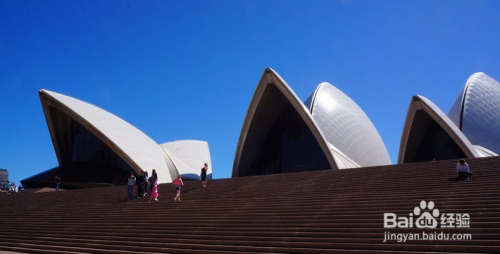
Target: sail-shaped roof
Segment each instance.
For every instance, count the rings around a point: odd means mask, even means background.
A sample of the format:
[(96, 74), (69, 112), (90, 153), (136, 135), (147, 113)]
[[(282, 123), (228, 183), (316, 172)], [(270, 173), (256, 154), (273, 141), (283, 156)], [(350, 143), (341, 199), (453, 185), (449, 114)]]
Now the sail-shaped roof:
[(182, 140), (180, 141), (174, 141), (161, 144), (160, 146), (168, 155), (172, 161), (177, 172), (178, 172), (184, 177), (189, 179), (198, 180), (201, 173), (201, 169), (204, 165), (204, 163), (208, 163), (207, 179), (212, 179), (212, 164), (208, 144), (206, 141), (190, 140)]
[(420, 95), (415, 95), (411, 100), (404, 126), (400, 146), (398, 160), (398, 164), (426, 161), (450, 159), (469, 157), (483, 157), (471, 143), (468, 139), (448, 117), (430, 100)]
[(252, 99), (244, 121), (238, 142), (233, 167), (233, 177), (257, 174), (266, 174), (337, 168), (335, 161), (327, 142), (308, 110), (284, 80), (273, 70), (268, 68), (263, 73)]
[(162, 154), (163, 152), (156, 142), (141, 131), (122, 119), (96, 106), (68, 96), (47, 90), (40, 90), (40, 95), (46, 118), (49, 129), (60, 165), (71, 158), (63, 158), (63, 153), (62, 149), (74, 149), (71, 147), (60, 147), (61, 142), (55, 139), (59, 136), (54, 133), (54, 123), (58, 121), (55, 117), (54, 110), (61, 111), (80, 124), (97, 137), (108, 146), (126, 162), (135, 172), (156, 170), (161, 180), (168, 183), (172, 180)]
[[(321, 130), (324, 136), (329, 143), (343, 153), (353, 163), (358, 166), (347, 166), (350, 167), (361, 167), (383, 165), (389, 165), (391, 162), (389, 155), (380, 135), (371, 121), (362, 109), (349, 97), (337, 88), (326, 82), (322, 82), (311, 96), (306, 102), (315, 121)], [(338, 164), (341, 161), (336, 160)]]
[(500, 83), (483, 72), (478, 72), (470, 76), (465, 85), (452, 106), (448, 115), (452, 120), (474, 145), (478, 145), (482, 147), (490, 150), (496, 154), (500, 154)]

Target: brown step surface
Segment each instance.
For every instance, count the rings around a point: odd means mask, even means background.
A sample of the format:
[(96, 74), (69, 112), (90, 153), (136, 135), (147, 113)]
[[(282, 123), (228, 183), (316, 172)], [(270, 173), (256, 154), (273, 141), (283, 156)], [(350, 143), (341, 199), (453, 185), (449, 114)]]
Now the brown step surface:
[[(126, 200), (126, 186), (120, 186), (55, 192), (50, 189), (38, 190), (27, 190), (13, 195), (0, 195), (0, 227), (6, 234), (0, 238), (0, 250), (27, 253), (409, 253), (500, 253), (500, 157), (467, 160), (474, 174), (474, 180), (454, 181), (456, 161), (445, 161), (363, 168), (337, 171), (332, 170), (211, 180), (206, 188), (201, 188), (200, 181), (186, 182), (182, 190), (182, 202), (173, 202), (175, 194), (171, 184), (160, 184), (159, 202), (147, 203), (149, 197), (137, 198), (130, 201)], [(437, 228), (433, 229), (405, 228), (384, 228), (384, 213), (394, 213), (398, 216), (409, 216), (422, 200), (433, 201), (440, 213), (466, 213), (470, 215), (470, 228)], [(417, 234), (423, 231), (431, 235), (434, 231), (449, 234), (470, 234), (473, 240), (427, 240), (399, 242), (393, 240), (384, 242), (385, 232), (409, 234)]]

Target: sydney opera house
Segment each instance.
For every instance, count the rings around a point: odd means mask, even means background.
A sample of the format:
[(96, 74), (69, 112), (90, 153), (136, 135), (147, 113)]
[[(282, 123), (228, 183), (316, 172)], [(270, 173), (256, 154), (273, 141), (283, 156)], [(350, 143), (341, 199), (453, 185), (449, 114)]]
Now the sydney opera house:
[(150, 174), (155, 168), (160, 183), (169, 183), (179, 175), (187, 179), (199, 179), (200, 170), (205, 162), (209, 164), (208, 178), (211, 179), (211, 163), (210, 154), (207, 142), (194, 140), (184, 140), (159, 144), (130, 124), (118, 117), (100, 108), (77, 99), (47, 90), (40, 90), (39, 93), (43, 109), (59, 166), (21, 181), (24, 187), (36, 187), (53, 186), (55, 176), (60, 174), (65, 188), (78, 188), (125, 184), (129, 174), (133, 173), (137, 175), (146, 170)]
[[(234, 158), (232, 176), (236, 177), (332, 169), (337, 170), (392, 164), (384, 143), (373, 123), (360, 107), (343, 92), (326, 82), (319, 84), (308, 99), (302, 102), (287, 83), (272, 69), (268, 68), (264, 72), (253, 95), (241, 129)], [(68, 96), (45, 90), (39, 90), (41, 102), (58, 161), (60, 166), (24, 180), (22, 184), (29, 187), (51, 186), (55, 175), (60, 173), (66, 186), (76, 188), (105, 185), (124, 184), (128, 174), (156, 169), (161, 183), (171, 182), (178, 174), (188, 179), (199, 179), (200, 169), (204, 162), (209, 163), (209, 179), (211, 175), (211, 161), (207, 141), (185, 140), (158, 144), (141, 131), (118, 117), (95, 106)], [(397, 164), (440, 160), (497, 156), (500, 151), (500, 83), (483, 73), (475, 73), (468, 80), (447, 115), (429, 99), (416, 94), (411, 99), (402, 133)]]

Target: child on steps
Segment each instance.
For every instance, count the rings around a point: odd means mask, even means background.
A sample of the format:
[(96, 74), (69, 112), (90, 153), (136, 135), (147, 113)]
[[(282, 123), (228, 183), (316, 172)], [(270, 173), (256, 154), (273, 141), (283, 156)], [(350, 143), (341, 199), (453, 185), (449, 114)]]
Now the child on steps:
[(150, 195), (150, 198), (148, 203), (150, 203), (153, 198), (154, 198), (155, 201), (158, 201), (157, 197), (159, 196), (158, 191), (158, 185), (156, 181), (153, 186), (153, 188)]

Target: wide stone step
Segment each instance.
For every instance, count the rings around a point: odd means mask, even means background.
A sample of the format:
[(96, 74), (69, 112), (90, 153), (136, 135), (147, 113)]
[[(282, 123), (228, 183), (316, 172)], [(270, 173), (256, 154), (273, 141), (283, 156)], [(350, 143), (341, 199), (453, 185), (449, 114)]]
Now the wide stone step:
[[(170, 253), (175, 253), (178, 251), (223, 251), (242, 252), (304, 253), (327, 253), (350, 249), (361, 250), (417, 251), (424, 252), (430, 251), (453, 252), (482, 253), (496, 253), (500, 250), (500, 246), (495, 245), (465, 245), (458, 243), (449, 244), (429, 245), (434, 241), (423, 241), (419, 244), (407, 243), (345, 243), (291, 242), (261, 242), (243, 241), (223, 242), (219, 244), (209, 241), (199, 244), (191, 242), (189, 243), (155, 243), (155, 247), (151, 247), (151, 243), (134, 241), (104, 241), (94, 240), (90, 242), (83, 242), (79, 239), (71, 240), (73, 239), (58, 239), (54, 238), (41, 240), (20, 240), (8, 238), (9, 243), (17, 243), (22, 246), (31, 245), (37, 245), (42, 249), (46, 246), (61, 251), (65, 248), (79, 248), (88, 253), (110, 253), (111, 250), (141, 252)], [(477, 241), (481, 244), (486, 241)], [(0, 243), (5, 244), (4, 239)], [(67, 247), (56, 247), (62, 245)]]
[[(474, 173), (474, 179), (470, 181), (453, 181), (455, 161), (445, 161), (333, 171), (333, 170), (214, 180), (208, 181), (208, 188), (200, 188), (200, 181), (186, 182), (182, 192), (182, 202), (173, 202), (174, 191), (171, 185), (165, 184), (160, 185), (160, 202), (147, 203), (148, 197), (127, 200), (125, 186), (54, 192), (39, 192), (29, 190), (13, 195), (0, 195), (0, 205), (16, 212), (0, 211), (0, 227), (8, 235), (0, 239), (0, 249), (28, 253), (412, 253), (500, 253), (500, 157), (468, 160)], [(433, 201), (441, 213), (468, 213), (470, 217), (470, 228), (443, 228), (429, 229), (407, 228), (383, 228), (384, 213), (394, 213), (398, 216), (409, 216), (422, 200)], [(399, 242), (392, 240), (383, 242), (387, 232), (394, 234), (422, 234), (422, 230), (431, 235), (434, 231), (449, 234), (470, 234), (473, 240), (426, 240)]]

